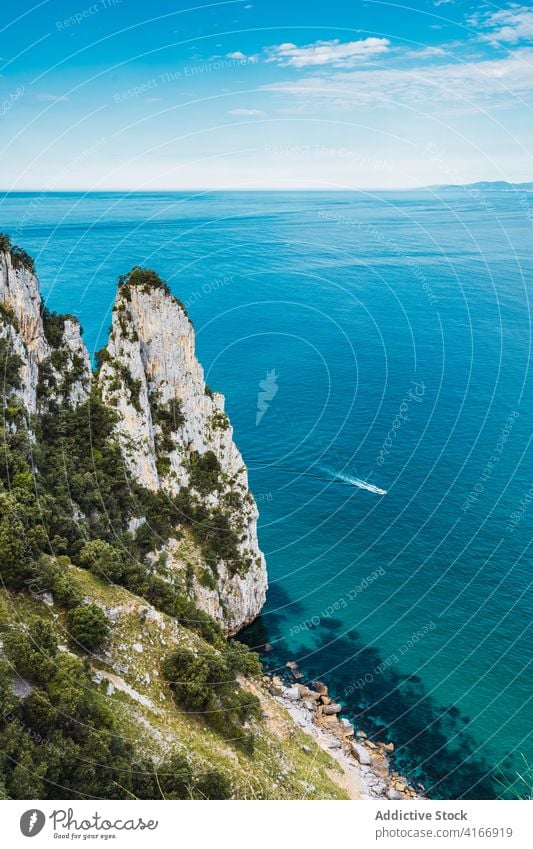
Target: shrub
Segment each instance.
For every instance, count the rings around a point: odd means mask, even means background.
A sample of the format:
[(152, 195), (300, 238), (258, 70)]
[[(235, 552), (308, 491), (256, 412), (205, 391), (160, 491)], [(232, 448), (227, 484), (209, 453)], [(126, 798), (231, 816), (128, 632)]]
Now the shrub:
[(225, 672), (217, 656), (200, 655), (188, 649), (177, 649), (163, 663), (163, 673), (171, 685), (176, 702), (180, 705), (193, 711), (204, 711), (214, 704), (215, 700), (214, 686), (220, 681), (220, 675)]
[(212, 590), (216, 589), (217, 583), (213, 571), (208, 568), (201, 568), (198, 574), (198, 581), (200, 585), (208, 589)]
[(92, 540), (84, 545), (79, 554), (79, 564), (83, 567), (88, 569), (99, 577), (106, 578), (112, 582), (116, 582), (120, 581), (124, 573), (124, 564), (120, 555), (110, 544), (102, 540)]
[(54, 577), (51, 587), (54, 599), (58, 604), (68, 610), (81, 605), (83, 599), (82, 595), (68, 574), (62, 573), (57, 573)]
[(13, 265), (15, 269), (23, 268), (32, 272), (34, 272), (34, 259), (25, 251), (17, 246), (13, 246), (10, 252)]
[(228, 665), (234, 674), (241, 674), (247, 677), (251, 677), (258, 678), (262, 673), (262, 666), (258, 655), (254, 652), (250, 650), (248, 646), (236, 640), (230, 640), (227, 645), (226, 656)]
[(173, 755), (165, 762), (157, 772), (158, 784), (160, 792), (165, 799), (189, 799), (193, 797), (193, 792), (195, 780), (192, 768), (184, 755)]
[(110, 631), (108, 622), (104, 613), (96, 604), (84, 604), (73, 608), (69, 611), (68, 618), (69, 636), (72, 644), (90, 653), (97, 651), (102, 648), (109, 636)]
[(220, 487), (220, 482), (221, 466), (216, 456), (212, 450), (209, 450), (202, 454), (196, 451), (192, 451), (190, 455), (190, 485), (195, 489), (202, 494), (207, 494)]
[(175, 448), (171, 435), (185, 423), (185, 418), (182, 408), (182, 401), (178, 398), (174, 398), (165, 404), (159, 402), (157, 393), (151, 393), (149, 398), (152, 418), (154, 425), (158, 425), (161, 430), (161, 434), (159, 438), (159, 450), (163, 453), (168, 453)]
[(134, 408), (139, 412), (141, 412), (140, 397), (140, 393), (142, 386), (142, 381), (139, 379), (134, 379), (129, 369), (126, 365), (120, 365), (120, 376), (129, 393), (131, 402)]
[(227, 415), (223, 412), (219, 410), (215, 410), (212, 416), (211, 421), (211, 427), (215, 429), (219, 429), (225, 431), (230, 429), (230, 423)]
[(12, 308), (5, 303), (0, 301), (0, 317), (5, 323), (10, 324), (17, 330), (19, 329), (18, 321)]
[(44, 737), (51, 731), (57, 719), (57, 712), (50, 702), (47, 696), (36, 688), (30, 695), (26, 697), (22, 706), (22, 715), (26, 725), (34, 731), (36, 731)]
[(20, 369), (23, 363), (22, 359), (17, 354), (13, 353), (11, 345), (7, 339), (3, 338), (0, 341), (0, 386), (2, 390), (2, 394), (7, 395), (11, 390), (20, 388), (21, 384)]
[(18, 268), (23, 267), (33, 272), (34, 268), (34, 260), (27, 252), (17, 246), (13, 245), (9, 236), (4, 233), (0, 233), (0, 252), (9, 253), (11, 257), (14, 268)]
[(30, 623), (27, 631), (7, 630), (4, 636), (4, 646), (6, 654), (20, 676), (26, 679), (40, 683), (45, 683), (51, 679), (55, 670), (55, 664), (54, 660), (57, 654), (57, 642), (51, 624), (39, 618), (34, 618)]
[(45, 336), (47, 341), (51, 348), (58, 349), (62, 346), (66, 316), (49, 310), (45, 307), (42, 308), (42, 317)]
[(253, 735), (243, 732), (242, 725), (251, 718), (258, 718), (260, 714), (259, 700), (252, 694), (248, 694), (240, 688), (235, 679), (235, 671), (232, 667), (234, 661), (228, 658), (226, 652), (214, 652), (199, 654), (190, 649), (179, 648), (166, 658), (162, 667), (163, 674), (171, 686), (176, 704), (190, 711), (201, 714), (204, 720), (227, 739), (248, 753), (253, 752)]
[(228, 778), (218, 771), (213, 770), (208, 772), (198, 780), (197, 789), (201, 797), (208, 799), (217, 800), (232, 799), (232, 788), (231, 783)]
[(28, 544), (27, 532), (28, 526), (27, 518), (29, 513), (11, 496), (0, 493), (0, 578), (8, 587), (18, 590), (24, 587), (29, 576), (31, 576), (32, 552)]
[(125, 291), (127, 297), (127, 291), (129, 287), (136, 286), (142, 287), (145, 292), (149, 292), (152, 289), (162, 289), (166, 294), (170, 294), (170, 290), (166, 282), (162, 280), (156, 272), (150, 269), (146, 269), (139, 266), (134, 266), (129, 273), (119, 276), (119, 289)]
[(95, 352), (95, 358), (97, 367), (97, 371), (99, 371), (104, 363), (110, 362), (112, 358), (106, 347), (100, 349)]
[(171, 295), (170, 289), (167, 283), (152, 269), (146, 269), (139, 266), (135, 266), (126, 274), (119, 276), (119, 289), (127, 301), (131, 301), (131, 287), (142, 287), (143, 291), (147, 293), (154, 289), (160, 289), (170, 296), (175, 303), (177, 303), (186, 316), (188, 316), (187, 310), (183, 302), (175, 296)]
[[(104, 405), (97, 391), (93, 390), (90, 400), (74, 409), (61, 408), (56, 414), (46, 414), (39, 420), (39, 441), (33, 452), (40, 474), (38, 482), (42, 498), (45, 494), (53, 500), (53, 509), (49, 517), (49, 537), (58, 535), (68, 539), (67, 553), (72, 557), (83, 547), (88, 535), (105, 539), (114, 539), (121, 534), (131, 513), (132, 501), (131, 485), (113, 431), (117, 415)], [(73, 516), (73, 501), (86, 518), (82, 523)]]

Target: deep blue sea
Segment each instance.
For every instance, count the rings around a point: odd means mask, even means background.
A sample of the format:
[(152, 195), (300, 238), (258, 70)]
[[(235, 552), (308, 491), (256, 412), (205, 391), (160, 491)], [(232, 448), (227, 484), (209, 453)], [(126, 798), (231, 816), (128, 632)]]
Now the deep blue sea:
[[(359, 728), (395, 743), (395, 764), (436, 797), (497, 797), (532, 763), (530, 541), (533, 512), (531, 455), (530, 297), (533, 274), (533, 194), (456, 191), (305, 193), (12, 194), (1, 198), (0, 228), (33, 255), (49, 308), (79, 315), (91, 352), (104, 345), (118, 276), (138, 264), (156, 269), (187, 306), (197, 331), (197, 349), (211, 387), (223, 392), (261, 513), (260, 539), (268, 561), (270, 589), (264, 613), (243, 637), (252, 645), (273, 647), (264, 660), (273, 670), (295, 659), (306, 678), (325, 680)], [(382, 496), (353, 484), (354, 478), (388, 491)], [(516, 779), (515, 792), (530, 790)]]

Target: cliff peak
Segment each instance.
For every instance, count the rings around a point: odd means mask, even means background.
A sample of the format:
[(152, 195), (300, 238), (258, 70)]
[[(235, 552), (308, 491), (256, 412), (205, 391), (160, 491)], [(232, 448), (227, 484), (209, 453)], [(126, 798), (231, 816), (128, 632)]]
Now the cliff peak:
[[(224, 397), (219, 393), (212, 393), (206, 385), (203, 370), (196, 357), (194, 329), (181, 302), (171, 294), (167, 285), (152, 271), (136, 268), (121, 279), (114, 308), (109, 343), (101, 359), (99, 378), (103, 401), (118, 412), (116, 432), (128, 469), (135, 480), (148, 489), (163, 492), (189, 506), (181, 524), (194, 526), (200, 505), (213, 522), (215, 535), (225, 534), (229, 545), (200, 573), (197, 569), (190, 579), (198, 605), (231, 632), (236, 631), (258, 614), (264, 602), (267, 584), (265, 563), (257, 539), (257, 508), (248, 488), (247, 472), (241, 455), (233, 440), (233, 431), (224, 410)], [(174, 569), (183, 571), (191, 561), (185, 545), (172, 542), (164, 551)]]
[(18, 383), (12, 390), (19, 398), (27, 413), (32, 414), (50, 409), (53, 404), (78, 404), (87, 399), (90, 390), (91, 371), (89, 354), (81, 337), (81, 329), (77, 320), (70, 316), (58, 316), (44, 307), (32, 258), (24, 251), (12, 245), (8, 237), (0, 233), (0, 340), (4, 340), (6, 356), (18, 357), (20, 373)]

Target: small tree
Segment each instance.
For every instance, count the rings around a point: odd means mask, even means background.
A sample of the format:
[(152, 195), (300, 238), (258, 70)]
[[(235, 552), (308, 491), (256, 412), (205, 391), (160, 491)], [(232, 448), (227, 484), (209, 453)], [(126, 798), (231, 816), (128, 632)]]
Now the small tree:
[(227, 777), (217, 770), (213, 770), (204, 774), (198, 781), (197, 788), (199, 795), (208, 799), (215, 800), (232, 799), (232, 788), (231, 783)]
[(113, 582), (120, 581), (124, 573), (124, 565), (119, 553), (108, 543), (102, 540), (94, 540), (85, 544), (80, 552), (79, 559), (80, 565), (89, 570), (100, 577), (106, 578)]
[(18, 629), (9, 629), (4, 636), (4, 647), (6, 654), (20, 676), (41, 684), (47, 682), (54, 674), (57, 651), (57, 642), (51, 624), (39, 618), (34, 618), (30, 623), (26, 632)]
[(69, 613), (68, 618), (69, 634), (71, 643), (89, 652), (98, 651), (108, 639), (110, 631), (108, 622), (103, 611), (95, 604), (75, 606)]

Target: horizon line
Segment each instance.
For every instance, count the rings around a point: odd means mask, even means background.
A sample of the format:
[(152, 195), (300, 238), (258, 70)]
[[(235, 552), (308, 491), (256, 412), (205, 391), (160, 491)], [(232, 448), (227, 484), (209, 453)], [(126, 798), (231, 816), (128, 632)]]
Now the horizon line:
[(81, 187), (65, 189), (30, 188), (20, 189), (8, 189), (0, 188), (0, 196), (15, 194), (43, 194), (47, 195), (62, 194), (96, 194), (100, 193), (129, 194), (178, 193), (197, 193), (208, 192), (212, 193), (231, 192), (305, 192), (333, 192), (337, 193), (346, 192), (412, 191), (423, 190), (432, 190), (444, 188), (469, 186), (479, 184), (503, 183), (512, 187), (527, 185), (533, 185), (533, 180), (512, 181), (498, 179), (500, 180), (475, 180), (468, 183), (449, 183), (394, 187), (388, 186), (342, 188), (336, 187), (261, 187), (221, 187), (213, 188), (207, 187), (142, 189), (130, 188), (85, 188)]

